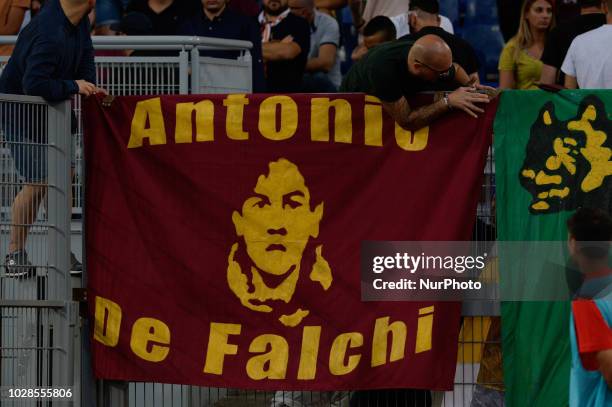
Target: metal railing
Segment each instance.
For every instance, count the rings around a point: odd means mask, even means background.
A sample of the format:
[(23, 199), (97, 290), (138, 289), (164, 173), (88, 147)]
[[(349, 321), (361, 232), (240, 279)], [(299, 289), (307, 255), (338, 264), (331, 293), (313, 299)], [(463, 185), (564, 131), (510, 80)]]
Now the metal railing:
[[(146, 56), (124, 55), (96, 56), (95, 61), (98, 86), (105, 89), (114, 96), (156, 94), (161, 95), (197, 93), (252, 93), (252, 64), (250, 52), (253, 43), (246, 41), (200, 37), (178, 36), (94, 36), (92, 40), (96, 51), (134, 51), (147, 54)], [(80, 97), (74, 97), (73, 107), (79, 121), (78, 130), (74, 142), (76, 160), (74, 184), (73, 214), (78, 215), (82, 213), (82, 141), (81, 106)], [(236, 53), (236, 59), (201, 56), (199, 51), (232, 51)], [(15, 44), (17, 36), (0, 36), (0, 44)], [(8, 161), (8, 151), (0, 149), (0, 157), (3, 163)], [(0, 73), (8, 58), (0, 57)], [(6, 212), (7, 207), (3, 204), (1, 212)], [(11, 164), (6, 162), (8, 173)], [(3, 203), (7, 200), (2, 196)]]
[[(20, 253), (6, 259), (14, 261), (9, 266), (3, 264), (0, 273), (0, 385), (4, 388), (62, 387), (78, 393), (78, 376), (75, 372), (76, 339), (79, 335), (77, 306), (72, 300), (72, 284), (69, 272), (70, 256), (70, 159), (71, 153), (70, 120), (70, 102), (49, 104), (39, 97), (7, 95), (0, 94), (0, 135), (2, 146), (15, 157), (13, 171), (3, 175), (1, 186), (4, 203), (13, 209), (11, 216), (4, 216), (0, 222), (0, 259), (4, 262), (8, 251)], [(34, 405), (35, 401), (5, 400), (0, 402), (3, 406)], [(10, 164), (3, 160), (3, 168)]]

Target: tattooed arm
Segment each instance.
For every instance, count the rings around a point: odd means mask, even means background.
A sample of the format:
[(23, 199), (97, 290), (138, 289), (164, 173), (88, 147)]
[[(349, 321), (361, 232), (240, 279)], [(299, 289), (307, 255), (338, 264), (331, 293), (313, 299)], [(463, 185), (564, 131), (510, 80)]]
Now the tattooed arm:
[(407, 130), (416, 130), (426, 126), (436, 119), (450, 110), (455, 108), (463, 111), (473, 117), (477, 117), (478, 112), (483, 114), (484, 110), (474, 104), (477, 103), (489, 103), (489, 97), (485, 94), (474, 92), (473, 88), (462, 87), (449, 94), (446, 101), (443, 97), (438, 96), (433, 103), (414, 110), (411, 108), (406, 98), (402, 97), (398, 100), (394, 102), (383, 102), (383, 107), (390, 116), (403, 128)]

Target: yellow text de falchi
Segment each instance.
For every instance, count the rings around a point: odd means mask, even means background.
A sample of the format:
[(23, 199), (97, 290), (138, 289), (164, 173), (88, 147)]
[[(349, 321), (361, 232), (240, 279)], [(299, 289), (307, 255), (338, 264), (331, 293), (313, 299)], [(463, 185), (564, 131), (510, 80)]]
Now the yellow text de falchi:
[[(241, 323), (210, 322), (207, 342), (196, 339), (200, 343), (207, 343), (200, 355), (193, 355), (201, 360), (203, 375), (222, 376), (229, 359), (238, 357), (246, 361), (244, 368), (245, 375), (252, 380), (280, 380), (288, 378), (288, 364), (290, 358), (297, 358), (298, 368), (295, 379), (309, 381), (316, 380), (324, 368), (333, 376), (345, 376), (359, 368), (374, 368), (401, 361), (408, 356), (432, 351), (432, 333), (434, 321), (435, 305), (413, 310), (418, 321), (414, 342), (408, 340), (409, 333), (406, 322), (399, 320), (392, 321), (389, 316), (382, 316), (375, 319), (369, 332), (346, 332), (337, 334), (329, 349), (322, 349), (321, 338), (325, 326), (302, 326), (301, 341), (291, 343), (280, 333), (268, 333), (255, 336), (244, 329)], [(162, 364), (172, 351), (172, 331), (163, 320), (144, 316), (135, 320), (131, 327), (123, 322), (123, 310), (119, 304), (107, 298), (96, 296), (95, 303), (94, 340), (104, 346), (112, 348), (118, 346), (120, 337), (129, 337), (129, 346), (134, 357), (153, 364)], [(248, 348), (241, 347), (235, 343), (244, 335), (250, 341)], [(367, 359), (363, 356), (367, 348), (371, 357)], [(414, 348), (408, 348), (407, 343), (414, 343)]]

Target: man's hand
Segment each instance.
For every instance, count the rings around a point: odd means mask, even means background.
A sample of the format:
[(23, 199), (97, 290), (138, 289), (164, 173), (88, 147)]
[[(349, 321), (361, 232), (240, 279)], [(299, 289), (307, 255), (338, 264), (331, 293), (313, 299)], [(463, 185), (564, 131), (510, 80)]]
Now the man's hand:
[(76, 80), (76, 82), (78, 86), (78, 92), (79, 94), (87, 97), (96, 92), (97, 87), (93, 84), (84, 80)]
[(597, 360), (599, 364), (599, 370), (601, 373), (609, 388), (612, 389), (612, 348), (607, 350), (601, 351), (597, 353)]
[(295, 40), (294, 39), (292, 35), (287, 35), (287, 36), (283, 38), (280, 42), (286, 44), (291, 43)]
[(462, 110), (471, 116), (476, 118), (478, 113), (484, 113), (483, 109), (476, 106), (475, 103), (489, 103), (489, 99), (488, 95), (476, 92), (476, 88), (470, 87), (461, 87), (448, 95), (449, 107)]
[(101, 94), (105, 96), (109, 93), (105, 89), (97, 87), (93, 84), (85, 80), (76, 80), (79, 89), (78, 92), (79, 94), (87, 97), (93, 94)]
[(484, 91), (488, 96), (490, 100), (494, 98), (497, 97), (500, 92), (501, 91), (493, 87), (484, 85), (477, 83), (476, 83), (473, 85), (476, 90)]

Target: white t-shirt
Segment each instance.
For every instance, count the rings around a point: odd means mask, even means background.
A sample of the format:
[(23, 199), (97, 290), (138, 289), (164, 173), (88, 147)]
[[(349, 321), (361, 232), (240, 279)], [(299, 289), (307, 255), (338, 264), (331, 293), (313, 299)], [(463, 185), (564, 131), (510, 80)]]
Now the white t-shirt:
[(373, 17), (381, 15), (389, 17), (395, 16), (401, 13), (408, 13), (410, 0), (367, 0), (363, 13), (363, 17), (365, 21), (370, 21)]
[[(408, 19), (408, 13), (405, 13), (391, 17), (390, 18), (395, 26), (397, 34), (397, 38), (399, 38), (410, 33), (410, 29)], [(454, 29), (451, 21), (447, 17), (440, 15), (440, 27), (449, 33), (454, 34)]]
[(580, 35), (575, 38), (570, 47), (563, 63), (561, 69), (566, 75), (576, 77), (578, 86), (583, 89), (612, 89), (612, 24), (607, 24), (598, 28)]

